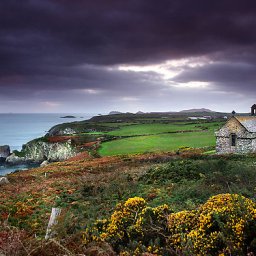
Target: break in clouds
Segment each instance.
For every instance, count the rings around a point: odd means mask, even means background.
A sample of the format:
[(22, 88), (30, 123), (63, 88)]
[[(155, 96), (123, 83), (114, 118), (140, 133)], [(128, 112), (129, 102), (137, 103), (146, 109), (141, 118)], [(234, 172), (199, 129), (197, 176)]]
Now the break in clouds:
[(105, 113), (111, 110), (130, 111), (173, 111), (188, 108), (206, 107), (219, 111), (249, 111), (249, 106), (256, 102), (255, 96), (256, 90), (256, 5), (255, 1), (243, 1), (219, 0), (215, 1), (193, 0), (164, 0), (157, 2), (153, 0), (131, 0), (127, 1), (113, 0), (76, 1), (60, 0), (1, 0), (0, 5), (0, 100), (1, 112), (81, 112)]

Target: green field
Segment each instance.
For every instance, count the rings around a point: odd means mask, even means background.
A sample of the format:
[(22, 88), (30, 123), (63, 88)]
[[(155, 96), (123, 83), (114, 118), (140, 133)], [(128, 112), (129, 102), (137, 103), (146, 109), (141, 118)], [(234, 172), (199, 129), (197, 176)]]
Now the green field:
[(189, 147), (193, 148), (212, 147), (215, 145), (215, 137), (214, 133), (224, 124), (225, 120), (214, 116), (209, 120), (189, 120), (187, 115), (165, 115), (162, 113), (139, 115), (129, 114), (116, 115), (96, 116), (91, 119), (86, 121), (61, 124), (52, 128), (50, 132), (50, 136), (58, 135), (59, 131), (69, 128), (75, 131), (77, 135), (74, 140), (76, 144), (82, 145), (88, 142), (100, 141), (100, 147), (90, 149), (92, 154), (104, 156), (150, 152), (176, 151), (181, 147)]
[(212, 130), (209, 132), (190, 132), (182, 133), (164, 134), (156, 135), (142, 136), (120, 139), (106, 142), (102, 143), (101, 147), (99, 150), (100, 155), (105, 156), (109, 155), (128, 154), (150, 152), (167, 151), (171, 151), (176, 150), (180, 147), (185, 146), (197, 148), (215, 145), (215, 138)]
[(147, 152), (153, 152), (174, 151), (182, 147), (190, 147), (194, 148), (211, 147), (215, 145), (215, 139), (214, 132), (224, 123), (220, 122), (199, 122), (195, 123), (187, 122), (178, 122), (174, 123), (169, 123), (165, 124), (161, 123), (145, 124), (136, 124), (121, 126), (118, 128), (105, 134), (121, 137), (120, 138), (102, 143), (98, 151), (101, 156), (142, 153)]
[(200, 128), (195, 126), (198, 126), (194, 124), (185, 124), (187, 125), (177, 123), (171, 124), (172, 123), (166, 124), (161, 124), (157, 123), (155, 124), (142, 124), (132, 125), (122, 126), (120, 129), (111, 131), (112, 132), (108, 132), (108, 134), (116, 136), (127, 136), (144, 135), (155, 134), (173, 132), (179, 131), (198, 130), (199, 132)]
[(182, 123), (171, 123), (163, 124), (159, 123), (147, 124), (128, 125), (120, 127), (119, 129), (108, 132), (107, 134), (117, 136), (130, 136), (155, 134), (168, 133), (183, 131), (199, 131), (203, 129), (216, 129), (220, 126), (218, 122), (208, 123), (194, 123), (184, 122)]

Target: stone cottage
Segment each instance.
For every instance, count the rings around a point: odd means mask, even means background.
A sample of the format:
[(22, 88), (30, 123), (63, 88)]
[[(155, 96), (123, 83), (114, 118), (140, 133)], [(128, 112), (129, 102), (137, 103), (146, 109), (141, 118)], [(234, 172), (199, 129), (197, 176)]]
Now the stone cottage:
[(256, 105), (253, 105), (252, 108), (251, 116), (234, 116), (230, 118), (222, 128), (215, 133), (216, 137), (216, 153), (249, 153), (256, 152), (256, 117), (255, 113), (256, 109)]

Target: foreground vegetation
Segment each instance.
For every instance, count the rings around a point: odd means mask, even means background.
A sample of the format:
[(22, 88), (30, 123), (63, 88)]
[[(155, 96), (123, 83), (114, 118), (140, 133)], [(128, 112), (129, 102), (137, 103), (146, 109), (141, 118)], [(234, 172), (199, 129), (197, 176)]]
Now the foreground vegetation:
[[(68, 141), (82, 153), (64, 162), (53, 163), (44, 167), (7, 175), (10, 183), (1, 186), (0, 195), (0, 254), (11, 255), (141, 255), (147, 256), (158, 255), (242, 255), (253, 256), (256, 249), (256, 206), (255, 202), (256, 174), (256, 166), (255, 155), (229, 155), (223, 156), (213, 155), (215, 142), (214, 131), (224, 123), (222, 119), (188, 121), (187, 116), (177, 116), (158, 114), (143, 115), (123, 114), (125, 115), (97, 116), (88, 121), (62, 124), (51, 129), (48, 135), (37, 140), (49, 143), (59, 143)], [(61, 213), (48, 240), (44, 238), (52, 207), (61, 208)]]
[(84, 238), (86, 244), (90, 244), (90, 242), (109, 242), (120, 255), (140, 255), (150, 253), (154, 255), (247, 255), (255, 252), (256, 218), (256, 204), (252, 201), (236, 194), (221, 194), (211, 198), (203, 205), (192, 211), (184, 211), (173, 213), (169, 206), (165, 204), (154, 208), (147, 206), (146, 201), (142, 198), (136, 197), (130, 198), (124, 203), (118, 204), (115, 210), (109, 219), (104, 219), (96, 222), (93, 228), (86, 230)]
[[(0, 241), (0, 252), (6, 255), (75, 255), (81, 253), (88, 255), (104, 255), (99, 253), (104, 251), (106, 255), (140, 255), (144, 253), (158, 255), (254, 255), (256, 240), (255, 242), (256, 209), (254, 199), (256, 183), (255, 177), (256, 173), (255, 156), (213, 156), (203, 155), (200, 150), (187, 150), (177, 153), (146, 154), (142, 155), (107, 157), (92, 159), (87, 155), (82, 155), (65, 162), (55, 163), (45, 167), (7, 175), (11, 183), (2, 186), (0, 192), (0, 216), (1, 220)], [(52, 207), (61, 207), (62, 213), (55, 228), (55, 235), (53, 239), (43, 240)]]

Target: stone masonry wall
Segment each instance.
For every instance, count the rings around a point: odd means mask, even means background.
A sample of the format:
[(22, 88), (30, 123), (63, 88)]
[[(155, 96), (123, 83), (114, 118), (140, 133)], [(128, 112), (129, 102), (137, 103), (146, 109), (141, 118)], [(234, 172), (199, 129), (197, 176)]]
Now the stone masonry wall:
[[(235, 118), (231, 118), (220, 130), (215, 133), (216, 137), (216, 152), (220, 154), (227, 153), (247, 153), (256, 152), (256, 134), (248, 132)], [(236, 142), (236, 146), (231, 146), (231, 134), (236, 134), (237, 137)]]
[(217, 137), (216, 142), (216, 152), (220, 154), (225, 153), (231, 153), (230, 140), (229, 138), (225, 137)]
[(256, 142), (255, 138), (253, 143), (251, 139), (249, 139), (237, 138), (236, 145), (237, 146), (231, 146), (230, 137), (217, 137), (216, 146), (216, 152), (221, 154), (226, 153), (249, 153), (256, 152)]

